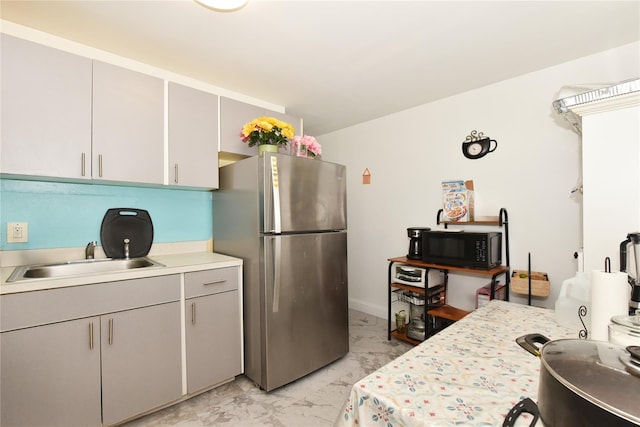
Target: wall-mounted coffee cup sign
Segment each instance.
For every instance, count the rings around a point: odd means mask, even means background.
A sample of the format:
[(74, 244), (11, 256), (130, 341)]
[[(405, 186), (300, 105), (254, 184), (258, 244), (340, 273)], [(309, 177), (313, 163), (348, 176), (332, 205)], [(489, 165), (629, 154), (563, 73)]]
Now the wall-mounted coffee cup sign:
[(462, 145), (462, 151), (465, 157), (472, 159), (478, 159), (496, 150), (497, 148), (497, 141), (483, 135), (483, 133), (473, 130), (470, 135), (468, 135)]

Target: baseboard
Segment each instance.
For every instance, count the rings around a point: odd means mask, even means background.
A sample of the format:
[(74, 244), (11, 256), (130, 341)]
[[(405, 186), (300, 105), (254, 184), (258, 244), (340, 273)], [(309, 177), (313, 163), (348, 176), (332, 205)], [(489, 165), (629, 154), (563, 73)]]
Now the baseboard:
[(349, 298), (349, 308), (369, 314), (386, 320), (388, 315), (388, 307), (384, 306), (375, 305), (358, 300)]

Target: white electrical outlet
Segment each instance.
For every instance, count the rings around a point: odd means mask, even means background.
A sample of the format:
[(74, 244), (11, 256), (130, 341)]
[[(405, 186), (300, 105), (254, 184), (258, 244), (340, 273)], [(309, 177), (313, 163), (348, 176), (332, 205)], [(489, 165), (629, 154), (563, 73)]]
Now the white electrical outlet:
[(24, 222), (8, 222), (7, 225), (7, 243), (24, 243), (28, 242), (28, 223)]

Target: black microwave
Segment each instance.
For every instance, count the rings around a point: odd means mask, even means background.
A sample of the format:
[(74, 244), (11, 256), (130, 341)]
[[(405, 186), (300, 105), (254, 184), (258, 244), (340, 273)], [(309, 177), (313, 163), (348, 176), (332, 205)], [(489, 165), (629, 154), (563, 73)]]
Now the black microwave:
[(422, 233), (422, 260), (429, 263), (471, 268), (478, 269), (489, 269), (502, 265), (502, 232), (496, 232), (438, 231), (427, 231)]

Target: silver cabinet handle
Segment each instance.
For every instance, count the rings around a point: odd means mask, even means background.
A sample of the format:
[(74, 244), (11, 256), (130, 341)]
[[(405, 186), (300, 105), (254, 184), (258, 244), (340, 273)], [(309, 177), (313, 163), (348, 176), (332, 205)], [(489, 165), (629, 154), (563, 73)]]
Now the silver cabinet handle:
[(86, 164), (85, 166), (86, 160), (86, 154), (83, 152), (82, 151), (81, 158), (81, 176), (83, 176), (83, 178), (86, 174)]
[(211, 285), (218, 284), (226, 282), (226, 279), (220, 279), (215, 281), (207, 282), (203, 283), (204, 287), (205, 286)]
[(178, 172), (179, 174), (178, 164), (176, 163), (174, 167), (174, 183), (176, 183), (176, 185), (179, 181), (179, 177)]
[(194, 302), (193, 301), (191, 305), (192, 311), (192, 316), (191, 320), (193, 325), (195, 325), (196, 321), (196, 303)]
[(102, 156), (100, 153), (98, 156), (98, 173), (99, 177), (102, 177), (103, 175), (103, 161)]
[(113, 319), (109, 319), (108, 328), (108, 344), (111, 345), (113, 344)]
[(93, 322), (89, 322), (89, 349), (92, 350), (93, 350), (94, 346), (94, 326)]

